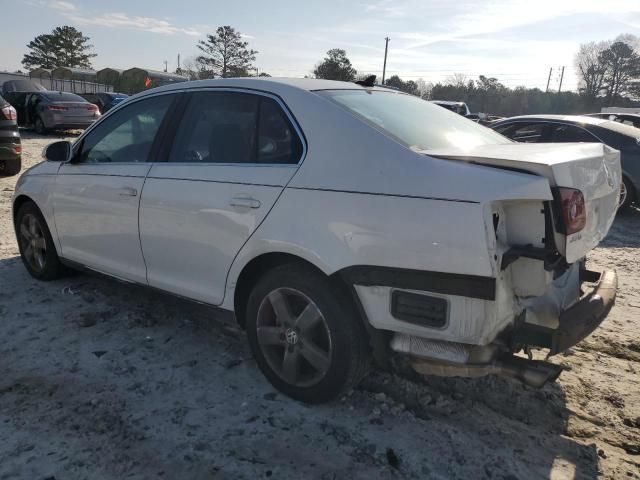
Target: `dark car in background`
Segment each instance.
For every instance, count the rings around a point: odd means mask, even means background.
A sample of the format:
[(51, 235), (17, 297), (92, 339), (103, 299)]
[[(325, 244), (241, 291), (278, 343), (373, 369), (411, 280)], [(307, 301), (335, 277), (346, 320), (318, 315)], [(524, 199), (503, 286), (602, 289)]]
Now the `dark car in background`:
[(122, 93), (106, 92), (99, 92), (97, 93), (92, 93), (82, 94), (81, 96), (91, 103), (97, 105), (101, 114), (103, 114), (127, 98), (128, 98), (128, 95)]
[(0, 98), (0, 176), (11, 176), (19, 173), (21, 169), (21, 151), (22, 153), (21, 142), (17, 122), (17, 114), (15, 108), (8, 103), (1, 95)]
[(3, 82), (0, 93), (6, 101), (10, 103), (16, 110), (18, 118), (18, 124), (21, 125), (24, 123), (25, 113), (25, 107), (26, 97), (31, 93), (46, 91), (46, 88), (40, 84), (29, 80), (11, 80)]
[(66, 92), (43, 91), (30, 93), (26, 96), (24, 107), (24, 116), (19, 125), (30, 127), (40, 134), (45, 134), (48, 130), (65, 129), (85, 129), (98, 119), (100, 115), (98, 107), (76, 94)]
[(640, 199), (640, 129), (615, 121), (587, 116), (536, 115), (513, 117), (493, 123), (491, 128), (513, 140), (520, 142), (532, 143), (596, 142), (605, 144), (620, 151), (623, 176), (620, 198), (620, 208), (625, 208)]

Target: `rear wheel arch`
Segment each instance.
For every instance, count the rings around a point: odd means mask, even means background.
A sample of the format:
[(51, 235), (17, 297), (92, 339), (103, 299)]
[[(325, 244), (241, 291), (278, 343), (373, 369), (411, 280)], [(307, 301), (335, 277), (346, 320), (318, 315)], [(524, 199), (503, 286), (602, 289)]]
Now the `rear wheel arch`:
[(314, 270), (324, 275), (326, 274), (322, 270), (312, 263), (298, 256), (292, 254), (279, 252), (271, 252), (259, 255), (248, 262), (242, 269), (237, 279), (234, 294), (234, 311), (238, 324), (244, 328), (246, 321), (245, 317), (247, 302), (253, 288), (262, 276), (271, 269), (287, 264), (293, 264), (302, 265)]
[(363, 308), (358, 299), (353, 285), (349, 284), (340, 271), (328, 275), (311, 262), (293, 254), (278, 252), (273, 252), (260, 255), (254, 258), (245, 265), (237, 279), (234, 296), (234, 309), (236, 320), (241, 327), (245, 329), (247, 303), (253, 289), (263, 275), (269, 271), (282, 265), (288, 264), (304, 266), (324, 276), (329, 278), (335, 295), (341, 297), (347, 305), (353, 308), (353, 312), (360, 321), (366, 335), (370, 349), (377, 364), (384, 369), (389, 368), (388, 336), (387, 332), (375, 329), (369, 322)]

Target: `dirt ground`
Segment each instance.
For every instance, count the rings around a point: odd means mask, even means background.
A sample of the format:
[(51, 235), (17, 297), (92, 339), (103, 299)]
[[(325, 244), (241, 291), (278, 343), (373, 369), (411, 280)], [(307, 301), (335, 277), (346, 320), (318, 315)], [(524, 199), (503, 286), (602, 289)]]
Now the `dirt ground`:
[[(19, 258), (11, 220), (11, 198), (17, 177), (0, 179), (0, 479), (48, 480), (265, 478), (372, 479), (382, 478), (491, 479), (560, 478), (640, 478), (640, 210), (619, 216), (608, 238), (589, 257), (591, 267), (616, 268), (620, 278), (619, 301), (597, 333), (570, 351), (553, 359), (565, 369), (558, 382), (537, 391), (503, 379), (430, 379), (414, 382), (375, 372), (358, 389), (333, 404), (308, 407), (274, 392), (253, 363), (243, 334), (228, 315), (143, 289), (80, 274), (45, 284), (29, 277)], [(40, 161), (41, 148), (53, 139), (23, 132), (25, 168)]]

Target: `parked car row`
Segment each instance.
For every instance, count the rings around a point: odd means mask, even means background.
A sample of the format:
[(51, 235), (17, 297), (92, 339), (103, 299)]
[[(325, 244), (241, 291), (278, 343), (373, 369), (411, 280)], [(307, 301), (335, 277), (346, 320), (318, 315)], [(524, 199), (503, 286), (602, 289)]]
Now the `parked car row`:
[[(46, 147), (45, 160), (18, 179), (13, 200), (13, 217), (19, 249), (26, 269), (36, 279), (51, 280), (62, 274), (64, 266), (95, 271), (236, 312), (259, 368), (274, 387), (306, 403), (332, 400), (360, 380), (373, 359), (383, 366), (401, 355), (420, 373), (454, 376), (507, 375), (537, 388), (559, 377), (561, 366), (513, 354), (547, 347), (551, 356), (566, 350), (596, 329), (613, 306), (618, 283), (615, 271), (586, 271), (584, 257), (606, 236), (616, 213), (621, 179), (620, 152), (600, 143), (566, 144), (518, 144), (492, 130), (414, 96), (380, 87), (313, 79), (244, 79), (207, 80), (163, 87), (139, 94), (91, 126), (74, 143), (56, 142)], [(583, 294), (581, 283), (595, 282), (595, 289)]]

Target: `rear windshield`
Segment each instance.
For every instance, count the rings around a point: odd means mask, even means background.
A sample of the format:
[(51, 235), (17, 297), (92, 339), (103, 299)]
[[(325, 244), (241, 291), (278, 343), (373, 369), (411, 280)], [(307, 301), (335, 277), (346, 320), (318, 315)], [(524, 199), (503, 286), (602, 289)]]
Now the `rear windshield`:
[(326, 90), (315, 92), (324, 96), (405, 145), (415, 150), (426, 150), (450, 148), (471, 148), (482, 145), (512, 143), (509, 139), (491, 130), (446, 109), (411, 95), (393, 92), (361, 90)]
[(598, 126), (622, 134), (626, 136), (632, 137), (636, 139), (640, 139), (640, 129), (632, 126), (615, 121), (607, 121), (598, 125)]
[(42, 96), (51, 101), (72, 102), (86, 102), (86, 100), (78, 95), (72, 93), (60, 92), (50, 92), (42, 95)]

